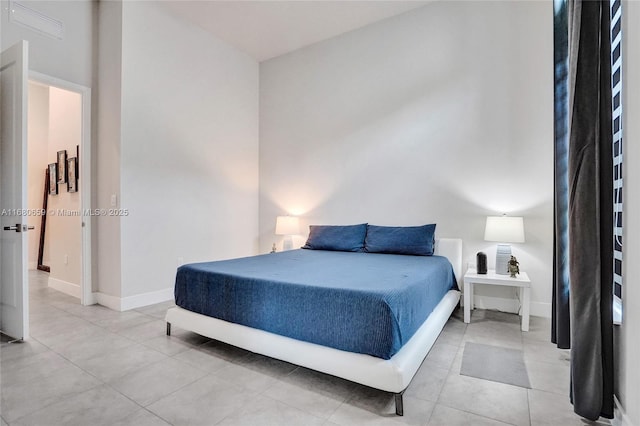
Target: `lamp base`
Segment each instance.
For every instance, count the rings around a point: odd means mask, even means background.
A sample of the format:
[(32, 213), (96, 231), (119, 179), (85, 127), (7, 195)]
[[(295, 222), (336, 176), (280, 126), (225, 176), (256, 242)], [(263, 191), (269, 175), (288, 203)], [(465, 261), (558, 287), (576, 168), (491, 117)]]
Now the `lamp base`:
[(498, 244), (497, 248), (496, 257), (496, 261), (495, 270), (496, 274), (503, 275), (509, 275), (508, 264), (512, 253), (510, 244)]
[(284, 237), (283, 242), (283, 251), (291, 250), (293, 247), (293, 240), (291, 235), (288, 235)]

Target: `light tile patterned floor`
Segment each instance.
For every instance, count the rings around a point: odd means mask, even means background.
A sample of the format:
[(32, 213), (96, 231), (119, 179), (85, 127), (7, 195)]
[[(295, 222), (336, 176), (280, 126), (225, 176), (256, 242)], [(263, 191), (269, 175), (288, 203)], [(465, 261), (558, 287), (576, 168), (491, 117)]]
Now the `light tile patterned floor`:
[[(395, 417), (393, 395), (255, 354), (175, 328), (172, 337), (165, 336), (164, 315), (171, 302), (120, 313), (99, 306), (81, 307), (77, 300), (46, 287), (47, 274), (35, 270), (31, 275), (31, 340), (22, 344), (9, 344), (4, 340), (0, 346), (1, 425), (203, 425), (512, 425), (583, 425), (587, 423), (573, 413), (568, 400), (569, 366), (568, 353), (555, 348), (548, 339), (550, 325), (547, 319), (532, 317), (530, 333), (520, 332), (518, 316), (490, 311), (475, 310), (470, 325), (463, 324), (460, 311), (451, 318), (405, 394), (405, 417)], [(478, 342), (523, 350), (533, 390), (459, 375), (465, 342)]]

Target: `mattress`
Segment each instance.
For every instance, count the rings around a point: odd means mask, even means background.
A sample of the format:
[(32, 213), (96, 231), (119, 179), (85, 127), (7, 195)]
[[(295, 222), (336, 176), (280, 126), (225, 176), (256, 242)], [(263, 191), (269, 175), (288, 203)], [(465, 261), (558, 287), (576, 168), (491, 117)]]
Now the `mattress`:
[(292, 250), (279, 253), (230, 260), (183, 265), (177, 270), (175, 290), (176, 305), (190, 311), (292, 338), (355, 353), (365, 354), (388, 360), (409, 340), (448, 291), (457, 288), (452, 266), (446, 258), (439, 256), (415, 256), (306, 250)]

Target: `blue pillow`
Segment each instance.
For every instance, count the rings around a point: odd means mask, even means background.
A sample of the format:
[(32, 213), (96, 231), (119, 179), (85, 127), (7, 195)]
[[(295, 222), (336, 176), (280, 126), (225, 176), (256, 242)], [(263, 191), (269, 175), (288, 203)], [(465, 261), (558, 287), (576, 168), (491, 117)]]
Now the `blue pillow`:
[(434, 247), (434, 236), (436, 224), (428, 224), (430, 225), (406, 227), (391, 227), (368, 225), (365, 243), (365, 251), (371, 253), (383, 253), (412, 255), (429, 256), (433, 255)]
[(364, 242), (367, 229), (367, 223), (363, 224), (344, 226), (310, 225), (310, 233), (307, 242), (302, 248), (305, 249), (319, 250), (340, 251), (360, 252), (364, 251)]

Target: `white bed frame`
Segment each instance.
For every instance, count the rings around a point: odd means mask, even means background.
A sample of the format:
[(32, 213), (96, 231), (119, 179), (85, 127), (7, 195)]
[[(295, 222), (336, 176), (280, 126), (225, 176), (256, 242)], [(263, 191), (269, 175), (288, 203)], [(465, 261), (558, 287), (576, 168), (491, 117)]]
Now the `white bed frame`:
[[(195, 313), (179, 307), (170, 308), (166, 315), (167, 335), (170, 335), (172, 325), (254, 352), (382, 390), (395, 393), (396, 415), (403, 415), (402, 395), (434, 343), (460, 299), (460, 291), (450, 290), (408, 342), (388, 361), (368, 355), (353, 353), (302, 341)], [(462, 241), (458, 239), (442, 239), (436, 240), (435, 254), (447, 257), (453, 265), (456, 278), (460, 284), (462, 265)]]

